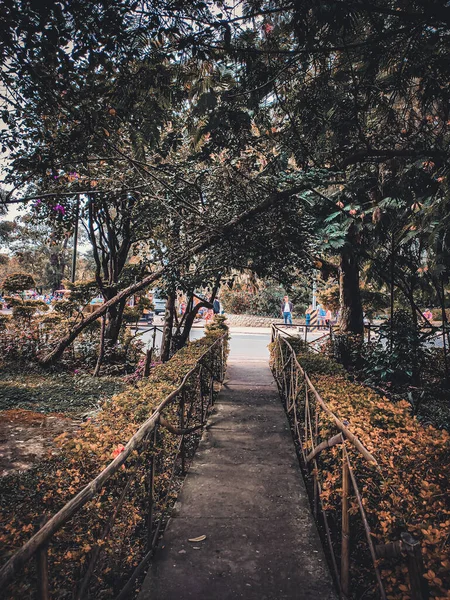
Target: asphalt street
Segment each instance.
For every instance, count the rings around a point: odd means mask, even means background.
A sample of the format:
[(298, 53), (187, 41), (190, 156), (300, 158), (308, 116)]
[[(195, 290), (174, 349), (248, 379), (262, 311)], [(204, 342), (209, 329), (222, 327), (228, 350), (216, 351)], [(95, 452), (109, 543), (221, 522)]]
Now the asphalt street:
[[(241, 327), (230, 327), (230, 352), (233, 358), (251, 360), (269, 359), (269, 353), (268, 346), (271, 337), (269, 328)], [(148, 348), (151, 348), (153, 337), (153, 326), (147, 327), (143, 326), (138, 328), (142, 335), (142, 339)], [(158, 328), (156, 332), (155, 341), (156, 348), (160, 348), (161, 344), (163, 323), (161, 318), (155, 324)], [(204, 334), (204, 327), (196, 327), (191, 330), (190, 340), (200, 339)], [(315, 332), (310, 334), (308, 339), (320, 337), (324, 332)]]

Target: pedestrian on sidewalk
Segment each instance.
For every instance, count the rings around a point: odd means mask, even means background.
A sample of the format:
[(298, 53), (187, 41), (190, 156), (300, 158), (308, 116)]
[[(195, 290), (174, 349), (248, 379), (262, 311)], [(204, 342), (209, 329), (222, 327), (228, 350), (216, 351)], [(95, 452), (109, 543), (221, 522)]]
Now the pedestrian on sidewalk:
[(310, 327), (311, 319), (311, 313), (308, 308), (305, 314), (305, 323), (306, 327)]
[(317, 305), (318, 313), (318, 329), (322, 329), (325, 328), (326, 311), (325, 310), (321, 305)]
[(428, 308), (424, 311), (423, 315), (424, 319), (430, 323), (432, 321), (433, 317), (433, 315), (430, 309)]
[(289, 296), (285, 295), (281, 304), (281, 313), (284, 319), (284, 324), (288, 324), (292, 325), (292, 314), (293, 306), (292, 302), (290, 302), (288, 297)]

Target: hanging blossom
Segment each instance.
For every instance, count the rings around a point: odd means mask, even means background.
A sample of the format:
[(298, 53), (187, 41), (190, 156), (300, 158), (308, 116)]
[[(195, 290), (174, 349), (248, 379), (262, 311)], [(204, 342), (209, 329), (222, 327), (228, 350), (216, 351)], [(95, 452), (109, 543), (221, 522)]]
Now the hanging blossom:
[(67, 176), (68, 180), (71, 181), (71, 182), (79, 179), (79, 175), (75, 170), (74, 172), (70, 172)]
[(60, 213), (61, 215), (65, 215), (66, 210), (65, 209), (61, 204), (58, 204), (52, 208), (56, 212)]

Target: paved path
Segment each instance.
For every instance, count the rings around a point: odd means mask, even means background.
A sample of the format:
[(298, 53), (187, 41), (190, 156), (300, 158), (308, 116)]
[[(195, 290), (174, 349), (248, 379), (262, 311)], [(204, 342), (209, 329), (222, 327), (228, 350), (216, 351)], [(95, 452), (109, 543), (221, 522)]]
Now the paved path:
[[(331, 580), (310, 510), (288, 425), (266, 358), (257, 359), (246, 356), (241, 344), (232, 344), (227, 380), (185, 482), (174, 512), (144, 583), (139, 600), (248, 600), (335, 600)], [(206, 539), (200, 543), (187, 540), (206, 534)]]

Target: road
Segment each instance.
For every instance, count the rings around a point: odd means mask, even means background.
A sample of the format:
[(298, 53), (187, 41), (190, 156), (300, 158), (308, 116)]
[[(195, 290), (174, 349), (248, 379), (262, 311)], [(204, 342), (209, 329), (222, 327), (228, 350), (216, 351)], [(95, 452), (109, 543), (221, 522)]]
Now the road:
[[(234, 356), (240, 358), (240, 357), (260, 359), (263, 358), (269, 358), (269, 352), (267, 347), (270, 342), (270, 333), (236, 332), (231, 331), (230, 348)], [(138, 331), (143, 332), (141, 339), (149, 347), (151, 347), (153, 336), (153, 328), (140, 327)], [(195, 340), (204, 336), (204, 328), (194, 328), (191, 330), (190, 341)], [(162, 332), (158, 329), (156, 332), (155, 344), (157, 348), (161, 347)]]
[(260, 332), (244, 332), (231, 330), (230, 349), (230, 353), (235, 361), (240, 359), (253, 360), (269, 359), (269, 354), (268, 345), (270, 342), (270, 333)]
[[(269, 359), (269, 353), (268, 346), (271, 336), (269, 328), (244, 327), (230, 327), (230, 350), (233, 357), (239, 359), (254, 360)], [(147, 327), (139, 327), (139, 331), (143, 334), (141, 338), (148, 347), (151, 347), (153, 336), (153, 326)], [(157, 321), (155, 324), (158, 328), (156, 332), (155, 344), (156, 348), (160, 348), (162, 336), (161, 332), (163, 325), (161, 318), (161, 322)], [(204, 327), (196, 327), (191, 330), (190, 340), (200, 339), (204, 334)], [(317, 338), (324, 334), (322, 331), (309, 334), (308, 340)]]

